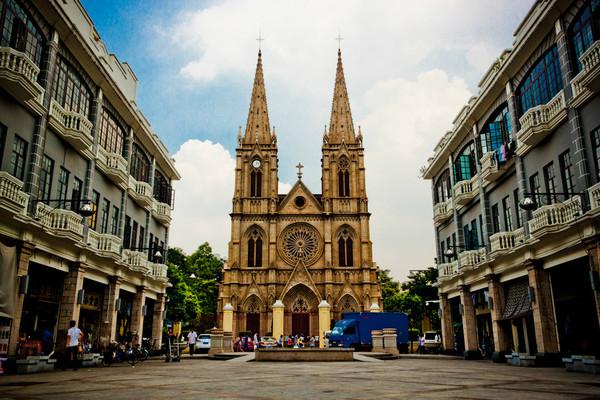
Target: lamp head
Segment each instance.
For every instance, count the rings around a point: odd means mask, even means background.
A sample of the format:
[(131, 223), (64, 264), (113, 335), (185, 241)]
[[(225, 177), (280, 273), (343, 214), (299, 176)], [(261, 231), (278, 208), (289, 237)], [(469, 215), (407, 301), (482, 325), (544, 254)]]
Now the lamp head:
[(531, 211), (536, 209), (537, 208), (537, 204), (533, 197), (529, 196), (525, 196), (519, 203), (519, 207), (527, 211)]
[(450, 258), (454, 258), (456, 254), (455, 253), (454, 249), (450, 248), (449, 248), (444, 252), (445, 256)]
[(94, 215), (95, 211), (94, 203), (90, 200), (83, 200), (81, 206), (79, 210), (79, 214), (85, 217), (89, 217), (93, 215)]

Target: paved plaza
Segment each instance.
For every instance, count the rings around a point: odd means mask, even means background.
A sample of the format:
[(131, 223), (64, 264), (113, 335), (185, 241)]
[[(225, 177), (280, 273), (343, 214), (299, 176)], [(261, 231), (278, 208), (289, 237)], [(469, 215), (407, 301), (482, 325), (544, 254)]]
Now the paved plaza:
[(300, 399), (441, 398), (458, 399), (600, 399), (600, 376), (566, 372), (562, 369), (520, 368), (480, 361), (425, 359), (403, 359), (381, 362), (303, 363), (278, 363), (215, 361), (201, 359), (169, 364), (158, 360), (148, 361), (133, 368), (127, 365), (22, 376), (0, 377), (0, 400), (9, 399), (112, 399)]

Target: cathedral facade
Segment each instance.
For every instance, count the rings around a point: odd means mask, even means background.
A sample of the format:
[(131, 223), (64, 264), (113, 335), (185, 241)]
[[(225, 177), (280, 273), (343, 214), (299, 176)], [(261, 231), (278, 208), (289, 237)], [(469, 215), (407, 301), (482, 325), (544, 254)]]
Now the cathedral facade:
[(250, 332), (265, 335), (273, 330), (273, 305), (277, 300), (284, 304), (284, 334), (319, 335), (318, 308), (324, 299), (330, 306), (331, 320), (339, 319), (342, 312), (378, 310), (380, 300), (380, 290), (377, 277), (377, 268), (372, 259), (372, 244), (370, 240), (368, 202), (365, 183), (364, 151), (360, 127), (355, 133), (344, 76), (341, 54), (339, 50), (330, 125), (323, 135), (322, 154), (322, 194), (313, 194), (302, 181), (301, 165), (299, 164), (298, 179), (288, 194), (278, 194), (278, 146), (275, 131), (270, 127), (262, 66), (262, 56), (260, 50), (245, 133), (239, 132), (236, 153), (235, 185), (231, 217), (231, 238), (228, 248), (228, 257), (219, 291), (218, 319), (222, 325), (223, 308), (233, 311), (233, 333)]

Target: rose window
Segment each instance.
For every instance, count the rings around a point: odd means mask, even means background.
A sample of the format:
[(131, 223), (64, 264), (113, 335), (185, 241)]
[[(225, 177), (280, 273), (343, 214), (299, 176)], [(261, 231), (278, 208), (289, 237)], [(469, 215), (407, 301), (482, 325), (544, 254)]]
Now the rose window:
[(307, 265), (314, 263), (320, 257), (322, 250), (322, 240), (317, 230), (309, 224), (293, 224), (284, 229), (280, 237), (279, 244), (280, 255), (289, 263), (293, 265), (302, 260)]

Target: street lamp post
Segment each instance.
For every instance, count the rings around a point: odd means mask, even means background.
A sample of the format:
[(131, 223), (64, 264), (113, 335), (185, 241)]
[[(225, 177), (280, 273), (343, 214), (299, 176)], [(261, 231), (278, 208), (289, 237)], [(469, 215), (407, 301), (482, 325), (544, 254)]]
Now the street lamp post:
[(519, 207), (524, 210), (528, 211), (532, 211), (538, 208), (538, 199), (541, 204), (545, 202), (541, 199), (546, 199), (547, 202), (550, 203), (550, 198), (558, 196), (563, 196), (566, 198), (568, 198), (576, 195), (581, 197), (581, 201), (582, 211), (583, 211), (587, 196), (587, 192), (536, 192), (532, 193), (526, 192), (523, 199), (519, 203)]

